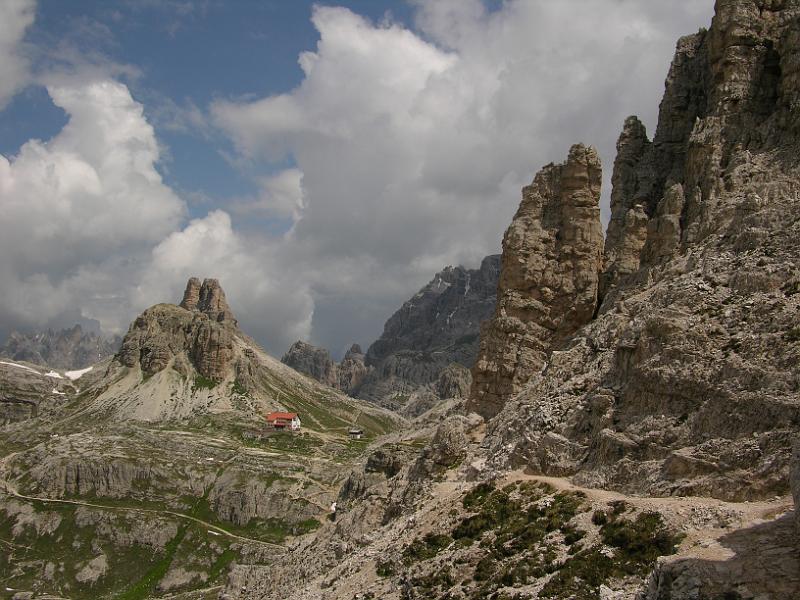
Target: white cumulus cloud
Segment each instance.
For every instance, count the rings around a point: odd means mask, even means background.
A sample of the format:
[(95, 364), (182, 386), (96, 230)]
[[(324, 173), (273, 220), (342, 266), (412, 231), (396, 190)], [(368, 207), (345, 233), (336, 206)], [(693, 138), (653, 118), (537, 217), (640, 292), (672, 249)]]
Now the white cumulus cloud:
[(34, 0), (3, 0), (0, 4), (0, 110), (4, 107), (14, 94), (22, 87), (30, 81), (29, 64), (21, 49), (21, 43), (26, 30), (34, 21), (36, 4)]
[(314, 338), (338, 350), (349, 338), (368, 342), (378, 334), (383, 320), (438, 269), (448, 264), (476, 265), (482, 256), (499, 250), (501, 237), (519, 202), (520, 190), (546, 162), (563, 160), (570, 145), (580, 141), (599, 147), (609, 181), (616, 139), (626, 116), (638, 112), (653, 129), (665, 77), (677, 38), (711, 22), (712, 3), (683, 0), (668, 3), (652, 0), (509, 0), (492, 12), (477, 0), (416, 1), (415, 32), (399, 24), (375, 24), (344, 8), (316, 7), (311, 18), (321, 37), (316, 49), (298, 56), (304, 79), (296, 89), (262, 99), (217, 101), (211, 115), (248, 161), (262, 161), (266, 167), (290, 157), (302, 175), (303, 211), (290, 239), (289, 267), (309, 283), (316, 299)]
[(52, 101), (69, 115), (69, 121), (57, 135), (49, 141), (29, 140), (14, 157), (0, 156), (0, 270), (5, 284), (0, 292), (0, 305), (14, 323), (45, 323), (68, 308), (80, 308), (86, 317), (99, 318), (116, 326), (128, 303), (118, 301), (125, 296), (126, 276), (131, 276), (140, 257), (180, 224), (185, 210), (184, 203), (165, 185), (154, 166), (160, 157), (154, 131), (142, 115), (142, 106), (134, 101), (125, 85), (109, 80), (48, 87)]

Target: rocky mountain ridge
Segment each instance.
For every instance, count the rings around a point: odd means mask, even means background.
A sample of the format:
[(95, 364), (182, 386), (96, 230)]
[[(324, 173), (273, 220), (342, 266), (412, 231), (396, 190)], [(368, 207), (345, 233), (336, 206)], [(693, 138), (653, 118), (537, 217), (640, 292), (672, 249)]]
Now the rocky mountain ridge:
[(77, 323), (74, 327), (55, 331), (51, 330), (30, 334), (12, 332), (4, 345), (0, 350), (0, 357), (58, 369), (69, 370), (82, 369), (115, 354), (119, 348), (121, 341), (119, 336), (106, 337), (96, 333), (84, 331)]
[(335, 389), (351, 395), (356, 391), (369, 370), (365, 364), (365, 356), (358, 344), (353, 344), (340, 363), (336, 363), (326, 349), (317, 347), (304, 341), (296, 341), (282, 358), (282, 362), (299, 372)]
[[(795, 499), (800, 497), (800, 453), (791, 450), (800, 433), (799, 211), (800, 3), (796, 0), (718, 0), (711, 28), (679, 40), (652, 142), (636, 117), (626, 120), (614, 169), (611, 226), (603, 244), (596, 205), (599, 170), (588, 147), (574, 146), (565, 164), (546, 166), (523, 193), (523, 203), (506, 235), (495, 319), (485, 326), (468, 408), (484, 415), (463, 416), (456, 405), (432, 432), (416, 424), (427, 443), (416, 452), (395, 438), (375, 448), (340, 489), (341, 515), (276, 565), (238, 565), (225, 592), (225, 598), (459, 598), (578, 598), (610, 600), (786, 599), (800, 597), (800, 567), (789, 486), (792, 469)], [(300, 571), (289, 593), (274, 575)], [(587, 210), (565, 222), (560, 215), (576, 208)]]
[(471, 383), (470, 369), (477, 355), (480, 326), (493, 312), (500, 266), (500, 255), (484, 257), (479, 269), (447, 266), (387, 320), (381, 337), (372, 344), (364, 356), (359, 345), (354, 345), (339, 364), (335, 363), (327, 350), (298, 340), (284, 356), (282, 362), (319, 381), (351, 395), (411, 416), (419, 415), (445, 399), (466, 397)]
[[(798, 346), (792, 333), (798, 326), (797, 282), (800, 264), (797, 247), (800, 170), (794, 157), (798, 149), (795, 76), (798, 51), (794, 33), (800, 9), (797, 2), (762, 3), (742, 0), (719, 2), (711, 29), (680, 40), (667, 81), (657, 130), (651, 143), (636, 117), (626, 121), (613, 176), (612, 215), (601, 271), (594, 255), (585, 267), (601, 279), (597, 303), (586, 305), (590, 317), (573, 336), (553, 345), (545, 360), (536, 364), (523, 384), (502, 396), (507, 404), (490, 423), (486, 446), (491, 462), (505, 467), (523, 466), (541, 474), (569, 475), (582, 484), (644, 494), (701, 494), (727, 499), (756, 499), (787, 491), (792, 443), (800, 426)], [(490, 417), (498, 404), (483, 402), (480, 388), (473, 388), (472, 405)], [(528, 328), (552, 308), (546, 304), (524, 323)], [(575, 254), (567, 251), (557, 259), (568, 265)], [(511, 366), (501, 353), (501, 371)]]
[[(370, 346), (366, 355), (366, 364), (371, 370), (356, 393), (357, 397), (397, 410), (402, 409), (409, 414), (420, 414), (451, 394), (465, 395), (470, 384), (469, 371), (477, 355), (479, 325), (493, 313), (501, 257), (495, 255), (484, 258), (479, 268), (449, 267), (436, 274), (434, 278), (387, 320), (381, 337)], [(454, 386), (453, 377), (459, 380)]]

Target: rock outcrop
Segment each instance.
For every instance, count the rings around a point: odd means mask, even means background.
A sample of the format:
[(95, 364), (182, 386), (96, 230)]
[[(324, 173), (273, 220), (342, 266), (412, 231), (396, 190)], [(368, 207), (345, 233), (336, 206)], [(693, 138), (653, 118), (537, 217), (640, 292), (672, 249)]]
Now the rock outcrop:
[(470, 369), (478, 353), (480, 323), (493, 316), (501, 257), (495, 255), (484, 258), (479, 269), (471, 270), (460, 267), (448, 267), (439, 273), (387, 321), (382, 336), (367, 350), (366, 363), (370, 370), (355, 396), (395, 409), (400, 408), (420, 394), (441, 398), (440, 392), (449, 390), (449, 386), (439, 386), (438, 381), (442, 372), (454, 364)]
[(304, 374), (328, 386), (351, 395), (359, 386), (369, 371), (365, 364), (365, 356), (358, 344), (353, 344), (339, 364), (335, 362), (327, 350), (302, 341), (297, 341), (281, 359), (283, 363)]
[(479, 269), (471, 270), (460, 267), (447, 267), (408, 301), (386, 322), (382, 336), (372, 344), (365, 355), (358, 344), (353, 345), (339, 364), (333, 361), (328, 350), (300, 341), (296, 342), (281, 360), (299, 372), (350, 395), (395, 410), (411, 407), (407, 415), (414, 416), (429, 409), (442, 399), (466, 397), (471, 380), (468, 370), (477, 356), (480, 324), (493, 315), (500, 262), (499, 255), (485, 257)]
[[(595, 318), (544, 355), (541, 341), (551, 339), (553, 327), (520, 352), (519, 338), (498, 336), (495, 322), (487, 328), (486, 345), (499, 347), (494, 364), (482, 356), (475, 373), (478, 392), (500, 372), (504, 386), (495, 386), (492, 406), (507, 405), (490, 423), (485, 448), (494, 466), (524, 466), (537, 473), (568, 476), (583, 484), (647, 494), (699, 494), (735, 500), (759, 498), (787, 492), (792, 443), (800, 427), (800, 266), (798, 203), (800, 192), (798, 87), (800, 1), (719, 0), (711, 29), (680, 39), (668, 79), (653, 142), (635, 117), (625, 123), (613, 176), (612, 211), (601, 276), (601, 299)], [(539, 255), (518, 256), (511, 247), (503, 258), (523, 271), (542, 260)], [(577, 301), (563, 310), (586, 315), (590, 303)], [(504, 323), (502, 294), (506, 279), (502, 277), (498, 321)], [(533, 289), (521, 301), (533, 302), (541, 292)]]
[(198, 278), (192, 277), (188, 281), (180, 307), (193, 312), (200, 312), (208, 316), (211, 320), (229, 323), (235, 327), (239, 324), (234, 317), (233, 313), (227, 303), (225, 295), (217, 279), (204, 279), (201, 285)]
[(515, 394), (545, 364), (550, 350), (561, 346), (583, 325), (591, 319), (596, 308), (603, 239), (599, 209), (600, 189), (602, 176), (599, 158), (594, 148), (576, 145), (571, 148), (566, 162), (559, 165), (550, 164), (537, 174), (532, 184), (523, 189), (523, 200), (503, 239), (503, 252), (495, 316), (482, 327), (480, 353), (473, 369), (472, 392), (468, 408), (488, 418), (497, 414), (506, 400)]
[(57, 369), (72, 370), (82, 369), (114, 355), (119, 348), (121, 341), (120, 336), (108, 337), (92, 332), (85, 332), (79, 324), (73, 327), (57, 331), (49, 331), (25, 335), (14, 331), (0, 350), (0, 357), (18, 361), (22, 361)]
[(369, 371), (365, 361), (365, 355), (362, 350), (360, 345), (354, 343), (337, 366), (337, 375), (338, 383), (336, 387), (340, 390), (349, 394), (358, 389)]
[(300, 372), (330, 387), (338, 387), (339, 384), (337, 366), (326, 349), (318, 347), (303, 341), (296, 341), (281, 359), (283, 363)]
[(213, 381), (221, 381), (232, 372), (234, 355), (234, 338), (237, 331), (237, 322), (226, 302), (224, 293), (216, 279), (206, 279), (200, 287), (198, 278), (191, 278), (188, 283), (181, 305), (159, 304), (147, 309), (132, 323), (114, 360), (127, 367), (139, 366), (145, 376), (150, 376), (169, 367), (184, 376), (189, 375), (192, 367), (203, 377)]

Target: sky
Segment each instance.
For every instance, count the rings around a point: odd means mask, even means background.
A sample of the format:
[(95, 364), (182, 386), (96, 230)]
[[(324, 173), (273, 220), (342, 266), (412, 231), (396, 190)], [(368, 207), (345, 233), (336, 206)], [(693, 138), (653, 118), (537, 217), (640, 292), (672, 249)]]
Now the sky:
[(393, 312), (446, 265), (477, 266), (484, 255), (499, 252), (502, 236), (520, 202), (520, 191), (544, 164), (563, 161), (571, 144), (581, 142), (597, 146), (604, 164), (603, 220), (607, 222), (610, 179), (617, 139), (626, 115), (638, 114), (652, 133), (676, 39), (711, 24), (713, 0), (352, 0), (329, 4), (299, 0), (1, 0), (0, 5), (0, 309), (0, 341), (10, 332), (71, 326), (77, 322), (110, 333), (124, 333), (136, 314), (156, 302), (178, 302), (188, 276), (219, 278), (242, 328), (278, 357), (298, 338), (325, 346), (338, 358), (354, 341), (368, 347)]

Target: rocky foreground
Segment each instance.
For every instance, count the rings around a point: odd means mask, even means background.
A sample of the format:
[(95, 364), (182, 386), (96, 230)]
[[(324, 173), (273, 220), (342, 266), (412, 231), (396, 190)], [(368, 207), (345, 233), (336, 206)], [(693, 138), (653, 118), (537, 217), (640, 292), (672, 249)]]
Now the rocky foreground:
[(789, 474), (800, 467), (791, 450), (800, 433), (800, 206), (800, 1), (718, 0), (711, 28), (679, 40), (652, 140), (635, 116), (625, 122), (614, 167), (611, 224), (603, 240), (598, 207), (601, 167), (593, 148), (575, 145), (564, 163), (546, 166), (523, 191), (523, 201), (505, 236), (495, 316), (483, 326), (467, 404), (439, 408), (445, 420), (416, 453), (388, 440), (370, 454), (339, 491), (342, 514), (274, 565), (237, 564), (224, 595), (229, 598), (504, 598), (609, 598), (648, 600), (800, 598), (800, 569)]
[[(601, 165), (593, 148), (575, 144), (564, 162), (545, 166), (522, 193), (522, 203), (504, 238), (496, 300), (478, 340), (461, 340), (477, 353), (469, 393), (457, 372), (445, 378), (414, 350), (435, 307), (468, 287), (459, 273), (450, 286), (407, 303), (362, 366), (405, 365), (396, 378), (446, 390), (414, 421), (341, 393), (339, 372), (308, 349), (297, 348), (295, 359), (327, 386), (265, 355), (240, 329), (216, 280), (191, 280), (181, 305), (152, 306), (133, 323), (117, 355), (74, 380), (20, 362), (1, 365), (3, 418), (0, 467), (0, 571), (11, 596), (84, 598), (367, 599), (789, 600), (800, 597), (797, 503), (800, 496), (800, 216), (800, 0), (718, 0), (711, 28), (679, 40), (652, 140), (635, 116), (625, 122), (613, 171), (612, 219), (604, 240), (598, 210)], [(302, 413), (303, 432), (295, 435), (265, 430), (261, 414), (271, 409)], [(351, 429), (364, 431), (363, 440), (347, 437)], [(460, 340), (454, 328), (447, 347)]]

